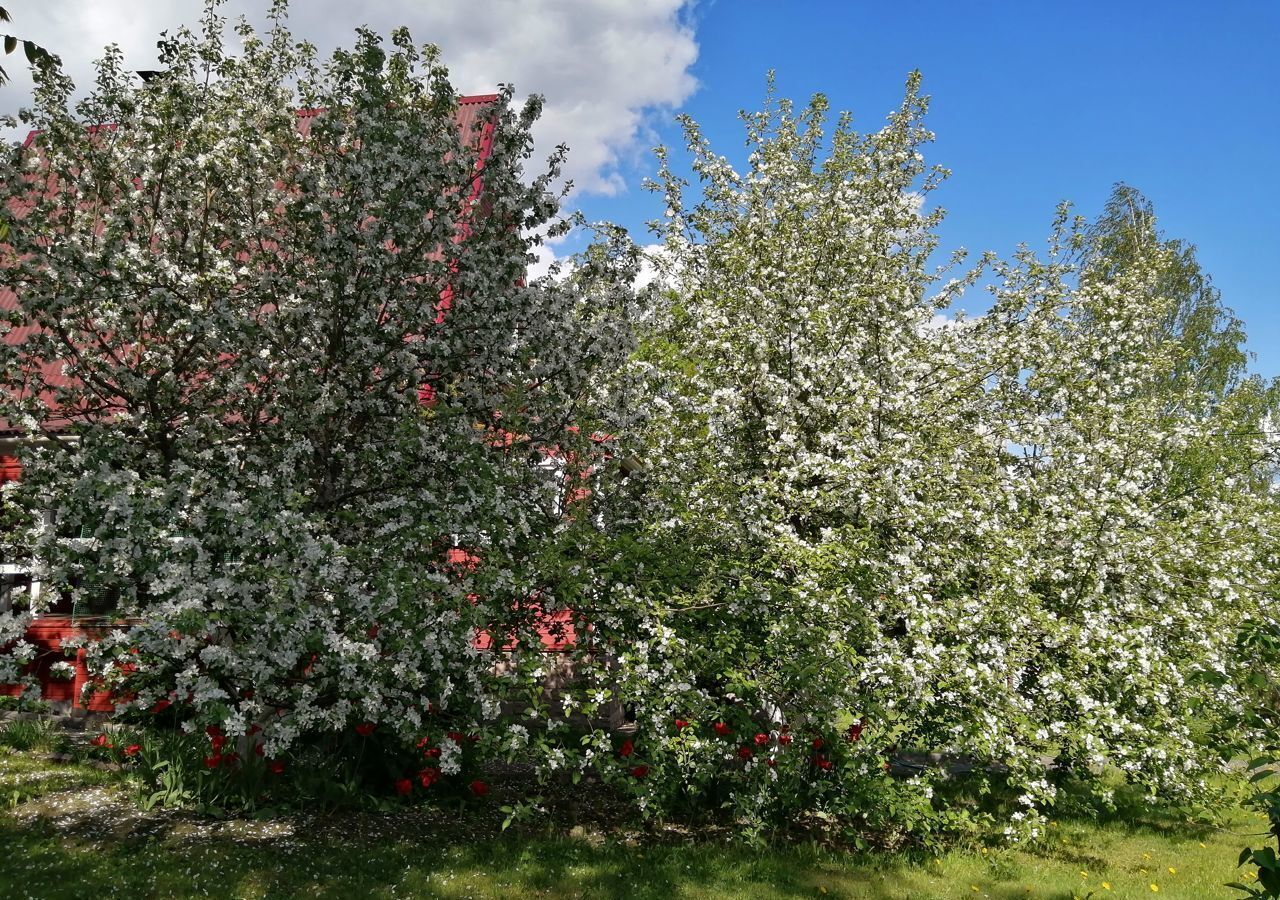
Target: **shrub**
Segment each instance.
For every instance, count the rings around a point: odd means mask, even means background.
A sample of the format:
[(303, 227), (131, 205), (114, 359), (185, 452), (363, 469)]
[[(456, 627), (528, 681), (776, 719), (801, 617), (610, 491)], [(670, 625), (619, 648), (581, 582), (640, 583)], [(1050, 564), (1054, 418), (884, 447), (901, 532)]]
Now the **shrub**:
[[(224, 45), (224, 24), (211, 1), (198, 34), (182, 29), (160, 40), (161, 77), (142, 85), (109, 47), (86, 99), (73, 104), (73, 86), (52, 61), (36, 69), (35, 107), (22, 115), (39, 133), (32, 152), (5, 159), (0, 217), (19, 207), (0, 272), (21, 298), (7, 326), (38, 326), (26, 340), (3, 346), (1, 414), (29, 437), (13, 502), (51, 514), (33, 517), (16, 536), (47, 589), (31, 604), (0, 615), (0, 646), (60, 597), (116, 628), (88, 648), (95, 685), (115, 691), (123, 717), (168, 708), (193, 733), (216, 725), (234, 742), (259, 729), (269, 758), (285, 758), (297, 748), (341, 747), (360, 722), (414, 741), (437, 710), (471, 733), (542, 663), (538, 623), (578, 599), (569, 588), (581, 568), (575, 534), (598, 528), (596, 516), (563, 517), (560, 466), (571, 481), (605, 464), (617, 426), (609, 381), (629, 348), (627, 258), (602, 250), (568, 281), (523, 282), (535, 230), (555, 227), (558, 154), (543, 172), (525, 172), (539, 99), (513, 111), (510, 91), (478, 104), (473, 132), (459, 132), (459, 102), (433, 47), (417, 47), (402, 29), (385, 42), (368, 31), (324, 65), (287, 31), (280, 2), (264, 35), (240, 23), (238, 56)], [(8, 681), (30, 657), (21, 640), (0, 658), (0, 681)]]
[[(945, 171), (924, 163), (926, 101), (913, 74), (903, 104), (880, 130), (860, 135), (845, 115), (829, 133), (822, 96), (801, 110), (772, 97), (764, 112), (745, 115), (749, 157), (741, 170), (714, 151), (691, 119), (683, 122), (701, 199), (685, 201), (688, 186), (663, 159), (665, 291), (635, 362), (654, 399), (645, 438), (647, 516), (623, 537), (631, 589), (598, 620), (600, 642), (617, 656), (611, 687), (632, 706), (646, 777), (627, 781), (649, 808), (722, 807), (762, 828), (814, 811), (870, 832), (895, 827), (919, 834), (992, 824), (1012, 837), (1038, 834), (1062, 771), (1082, 779), (1112, 767), (1153, 795), (1191, 803), (1214, 797), (1210, 774), (1259, 734), (1238, 716), (1257, 660), (1235, 652), (1241, 623), (1274, 614), (1276, 443), (1270, 433), (1276, 387), (1241, 377), (1238, 321), (1215, 313), (1211, 294), (1179, 292), (1191, 281), (1186, 248), (1161, 240), (1148, 216), (1115, 242), (1059, 213), (1045, 257), (1024, 248), (1009, 263), (990, 257), (953, 278), (932, 268), (942, 211), (932, 200)], [(941, 751), (969, 773), (962, 791), (941, 773), (890, 779), (883, 767), (905, 751)], [(951, 310), (961, 289), (987, 281), (991, 309), (973, 317)], [(615, 747), (596, 741), (589, 750), (622, 780), (637, 757), (612, 763)], [(1208, 332), (1185, 326), (1184, 305), (1200, 304)], [(1210, 379), (1192, 362), (1207, 353), (1219, 363)], [(857, 740), (839, 737), (856, 722)]]

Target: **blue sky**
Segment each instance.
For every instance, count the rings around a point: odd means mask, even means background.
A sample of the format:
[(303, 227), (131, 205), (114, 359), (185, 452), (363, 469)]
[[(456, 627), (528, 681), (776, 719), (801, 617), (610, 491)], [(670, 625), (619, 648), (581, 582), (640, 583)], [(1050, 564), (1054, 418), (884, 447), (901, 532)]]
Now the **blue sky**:
[[(693, 8), (690, 20), (700, 53), (691, 70), (699, 86), (679, 108), (697, 118), (719, 152), (741, 160), (742, 134), (736, 111), (759, 108), (767, 69), (776, 69), (779, 92), (800, 102), (817, 90), (829, 96), (833, 110), (849, 109), (864, 129), (875, 129), (900, 99), (907, 72), (919, 67), (932, 102), (929, 123), (938, 136), (930, 159), (953, 170), (953, 177), (933, 198), (950, 211), (941, 233), (944, 246), (1010, 253), (1020, 241), (1042, 247), (1057, 202), (1070, 199), (1082, 215), (1095, 216), (1115, 182), (1126, 181), (1151, 198), (1163, 231), (1197, 245), (1199, 261), (1247, 327), (1254, 372), (1280, 376), (1280, 108), (1280, 2), (1059, 3), (766, 3), (749, 0), (708, 0)], [(633, 153), (620, 168), (627, 188), (615, 196), (582, 195), (577, 202), (588, 216), (620, 222), (642, 238), (644, 222), (658, 213), (657, 201), (638, 187), (654, 165), (650, 153)], [(655, 142), (680, 143), (669, 110), (648, 115)], [(976, 296), (962, 305), (974, 312), (983, 305)]]

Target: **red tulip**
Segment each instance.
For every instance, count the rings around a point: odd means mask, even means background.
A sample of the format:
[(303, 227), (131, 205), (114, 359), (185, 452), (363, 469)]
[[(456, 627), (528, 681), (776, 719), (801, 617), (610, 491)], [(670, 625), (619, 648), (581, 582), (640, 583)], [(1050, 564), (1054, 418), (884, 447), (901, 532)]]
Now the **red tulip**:
[(285, 770), (285, 763), (281, 760), (272, 760), (267, 763), (267, 768), (272, 774), (281, 775)]
[(395, 789), (398, 794), (402, 796), (407, 795), (412, 792), (413, 786), (412, 781), (403, 778), (395, 781)]
[(151, 713), (159, 713), (170, 706), (173, 702), (169, 699), (163, 699), (156, 702), (151, 709)]
[(787, 746), (791, 744), (792, 740), (792, 735), (785, 733), (779, 735), (778, 740), (779, 744), (783, 746)]
[(424, 757), (431, 758), (439, 758), (442, 753), (441, 748), (437, 747), (429, 747), (423, 750)]
[(625, 758), (633, 755), (634, 749), (633, 742), (629, 739), (624, 741), (619, 750), (619, 755)]
[(753, 755), (753, 752), (750, 747), (746, 746), (739, 747), (738, 754), (739, 758), (746, 760), (751, 759)]
[(205, 766), (210, 769), (215, 769), (222, 763), (223, 759), (222, 755), (216, 753), (205, 758), (204, 761)]
[(440, 770), (436, 768), (424, 768), (418, 772), (419, 779), (424, 789), (429, 788), (440, 776)]
[(264, 756), (264, 746), (261, 742), (255, 745), (254, 750), (255, 755), (260, 757)]
[(850, 725), (846, 735), (848, 740), (855, 743), (860, 740), (863, 730), (865, 726), (865, 722), (860, 722)]
[(478, 797), (482, 797), (487, 794), (489, 789), (486, 783), (480, 780), (474, 780), (469, 786), (472, 793)]
[(361, 737), (368, 737), (372, 734), (376, 727), (375, 723), (365, 722), (355, 726), (355, 730)]
[(732, 733), (732, 729), (725, 723), (721, 721), (714, 724), (713, 728), (716, 733), (721, 736), (727, 736)]
[(771, 768), (776, 766), (776, 760), (773, 758), (769, 758), (765, 761), (767, 766), (771, 767)]
[(824, 746), (824, 742), (822, 738), (818, 737), (813, 739), (812, 744), (813, 749), (818, 750), (822, 749)]
[(451, 740), (460, 745), (465, 741), (465, 737), (461, 732), (455, 731), (449, 731), (446, 736)]
[(687, 720), (676, 718), (674, 724), (678, 731), (681, 731), (689, 725), (689, 723)]
[(95, 747), (100, 747), (108, 749), (112, 747), (106, 734), (104, 733), (100, 733), (93, 738), (90, 742), (91, 745)]
[(131, 757), (136, 755), (142, 749), (142, 745), (136, 743), (126, 746), (123, 751), (126, 756)]
[(755, 745), (762, 746), (769, 742), (769, 735), (765, 733), (757, 733), (754, 738)]
[(634, 767), (630, 770), (630, 774), (635, 778), (640, 779), (646, 777), (650, 770), (648, 766), (644, 765), (639, 765)]

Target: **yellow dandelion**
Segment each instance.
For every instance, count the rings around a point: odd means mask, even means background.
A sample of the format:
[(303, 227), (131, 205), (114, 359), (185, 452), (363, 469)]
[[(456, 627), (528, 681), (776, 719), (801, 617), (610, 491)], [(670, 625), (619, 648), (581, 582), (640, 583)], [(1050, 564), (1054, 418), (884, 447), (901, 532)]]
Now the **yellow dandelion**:
[(1083, 870), (1079, 872), (1082, 878), (1088, 878), (1088, 872)]
[(1151, 892), (1159, 892), (1159, 886), (1155, 883), (1150, 883), (1149, 886)]
[(988, 848), (983, 846), (980, 850), (981, 854), (986, 855), (988, 852)]
[(1109, 891), (1111, 890), (1111, 886), (1109, 882), (1104, 881), (1101, 882), (1101, 886), (1104, 890)]
[(1168, 867), (1168, 872), (1171, 874), (1176, 874), (1177, 872), (1176, 868), (1171, 866), (1172, 867)]
[(979, 892), (980, 890), (978, 886), (976, 885), (971, 885), (970, 888), (972, 892)]
[(1152, 858), (1150, 853), (1144, 852), (1141, 857), (1145, 860), (1149, 860)]
[(1207, 845), (1203, 842), (1199, 842), (1199, 847), (1203, 849), (1207, 849)]

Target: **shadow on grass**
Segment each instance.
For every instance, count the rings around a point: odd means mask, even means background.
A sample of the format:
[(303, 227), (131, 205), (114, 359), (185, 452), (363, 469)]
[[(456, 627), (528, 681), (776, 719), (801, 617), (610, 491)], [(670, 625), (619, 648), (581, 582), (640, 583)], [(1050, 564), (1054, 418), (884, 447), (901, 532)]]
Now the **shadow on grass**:
[(250, 897), (507, 897), (522, 896), (623, 898), (726, 897), (813, 897), (817, 895), (847, 896), (850, 878), (859, 883), (857, 896), (887, 900), (907, 896), (894, 882), (898, 865), (880, 861), (866, 865), (864, 880), (846, 855), (840, 862), (825, 852), (794, 848), (763, 853), (746, 848), (712, 845), (627, 846), (620, 843), (591, 844), (556, 837), (415, 833), (415, 824), (400, 817), (310, 823), (315, 833), (256, 840), (215, 835), (189, 840), (173, 829), (121, 837), (60, 827), (44, 820), (25, 825), (6, 816), (0, 820), (0, 895), (69, 898), (126, 896), (131, 898), (199, 896), (235, 898)]
[[(1200, 839), (1214, 832), (1220, 824), (1207, 810), (1176, 806), (1150, 801), (1139, 787), (1124, 783), (1116, 777), (1101, 782), (1093, 781), (1065, 780), (1059, 784), (1059, 797), (1055, 812), (1056, 818), (1065, 823), (1105, 828), (1110, 827), (1122, 828), (1131, 834)], [(1097, 790), (1107, 788), (1113, 792), (1110, 806), (1096, 800)], [(1230, 801), (1231, 792), (1225, 779), (1220, 786), (1228, 806), (1234, 808), (1235, 803)]]
[[(1009, 900), (1028, 896), (1025, 885), (1036, 884), (1035, 898), (1070, 898), (1079, 885), (1078, 872), (1129, 871), (1175, 862), (1171, 845), (1159, 851), (1161, 862), (1146, 862), (1132, 835), (1192, 841), (1215, 830), (1173, 811), (1152, 810), (1136, 792), (1117, 786), (1115, 810), (1091, 815), (1069, 785), (1051, 839), (1013, 854), (959, 851), (944, 863), (907, 854), (859, 854), (804, 845), (771, 845), (766, 851), (727, 843), (723, 830), (638, 835), (619, 819), (605, 796), (574, 794), (545, 829), (501, 833), (503, 787), (485, 800), (435, 807), (409, 807), (387, 814), (363, 812), (328, 816), (285, 816), (269, 820), (213, 820), (179, 812), (142, 814), (131, 801), (102, 784), (103, 772), (67, 766), (66, 775), (80, 773), (85, 783), (68, 791), (64, 782), (29, 782), (31, 794), (41, 794), (0, 819), (0, 897), (79, 898), (158, 898), (199, 896), (234, 898), (496, 897), (687, 898), (845, 897), (875, 900), (969, 896), (971, 882), (982, 886), (974, 895)], [(10, 757), (10, 774), (31, 778), (42, 768), (36, 759)]]

